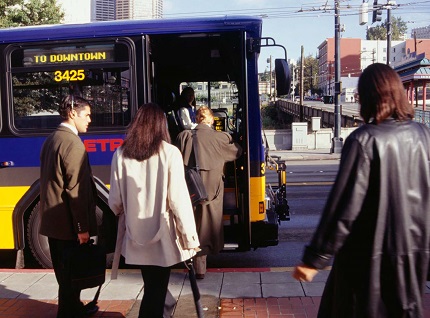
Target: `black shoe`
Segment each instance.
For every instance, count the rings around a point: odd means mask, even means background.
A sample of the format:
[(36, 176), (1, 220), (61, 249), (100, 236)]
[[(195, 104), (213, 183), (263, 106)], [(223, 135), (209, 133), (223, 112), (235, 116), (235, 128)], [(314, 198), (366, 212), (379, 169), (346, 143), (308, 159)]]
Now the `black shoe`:
[(205, 275), (203, 274), (196, 274), (195, 277), (196, 275), (196, 279), (204, 279)]
[(84, 314), (85, 316), (89, 316), (94, 314), (99, 310), (99, 306), (96, 305), (91, 303), (89, 303), (84, 306)]

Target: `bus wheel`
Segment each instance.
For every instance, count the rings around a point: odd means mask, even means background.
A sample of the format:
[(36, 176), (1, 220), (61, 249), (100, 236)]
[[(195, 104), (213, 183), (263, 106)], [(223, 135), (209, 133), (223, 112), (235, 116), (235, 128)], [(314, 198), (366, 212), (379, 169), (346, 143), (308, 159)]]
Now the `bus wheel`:
[(52, 268), (52, 265), (50, 253), (48, 239), (47, 237), (39, 234), (39, 230), (41, 221), (39, 210), (40, 202), (38, 202), (31, 212), (27, 225), (27, 241), (31, 251), (34, 257), (39, 264), (44, 268)]
[[(52, 264), (49, 247), (48, 238), (45, 236), (39, 234), (40, 222), (41, 222), (39, 209), (40, 205), (40, 202), (38, 202), (32, 211), (29, 218), (27, 225), (27, 241), (33, 256), (40, 265), (44, 268), (52, 268)], [(96, 209), (96, 214), (97, 222), (99, 226), (101, 225), (103, 212), (98, 206)], [(109, 253), (107, 256), (107, 263), (106, 265), (108, 269), (112, 266), (113, 258), (113, 253)]]

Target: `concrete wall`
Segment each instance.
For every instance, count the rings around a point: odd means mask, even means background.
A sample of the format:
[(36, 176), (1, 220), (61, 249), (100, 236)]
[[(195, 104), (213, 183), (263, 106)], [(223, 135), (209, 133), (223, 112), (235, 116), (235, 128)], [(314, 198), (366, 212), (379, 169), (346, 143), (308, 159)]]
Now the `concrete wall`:
[[(275, 150), (304, 150), (327, 149), (331, 148), (331, 144), (334, 133), (333, 129), (329, 128), (322, 128), (314, 132), (309, 132), (306, 128), (304, 136), (301, 125), (292, 129), (264, 130), (264, 132), (270, 149)], [(356, 126), (351, 128), (341, 128), (341, 134), (340, 136), (344, 141), (350, 133), (356, 129)], [(300, 131), (292, 131), (296, 128)], [(297, 123), (302, 125), (308, 123)]]

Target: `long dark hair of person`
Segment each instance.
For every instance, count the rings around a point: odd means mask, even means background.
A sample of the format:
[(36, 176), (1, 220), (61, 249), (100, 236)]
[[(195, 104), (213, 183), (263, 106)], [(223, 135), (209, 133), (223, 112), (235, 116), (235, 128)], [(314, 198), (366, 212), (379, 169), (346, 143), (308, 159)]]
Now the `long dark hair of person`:
[(162, 140), (170, 143), (170, 136), (167, 127), (167, 123), (165, 115), (162, 109), (156, 103), (149, 103), (140, 107), (127, 130), (127, 134), (122, 146), (124, 157), (134, 159), (138, 161), (143, 161), (158, 153), (162, 144)]
[(380, 63), (374, 63), (367, 67), (360, 76), (358, 83), (358, 90), (360, 106), (360, 114), (366, 123), (372, 122), (378, 124), (384, 120), (391, 117), (400, 121), (414, 118), (414, 111), (412, 105), (408, 102), (405, 90), (399, 75), (388, 65)]

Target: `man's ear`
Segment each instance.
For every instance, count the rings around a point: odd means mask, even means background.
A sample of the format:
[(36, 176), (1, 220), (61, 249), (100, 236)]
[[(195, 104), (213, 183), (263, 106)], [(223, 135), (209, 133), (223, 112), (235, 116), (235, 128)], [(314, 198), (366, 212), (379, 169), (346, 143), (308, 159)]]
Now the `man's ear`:
[(73, 108), (69, 113), (69, 118), (72, 119), (76, 116), (76, 112)]

